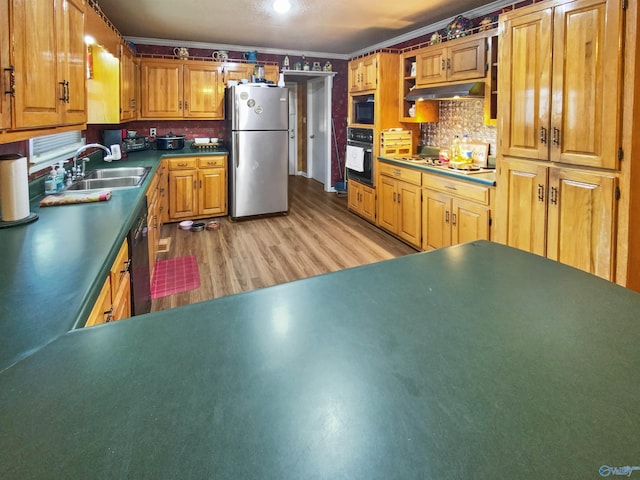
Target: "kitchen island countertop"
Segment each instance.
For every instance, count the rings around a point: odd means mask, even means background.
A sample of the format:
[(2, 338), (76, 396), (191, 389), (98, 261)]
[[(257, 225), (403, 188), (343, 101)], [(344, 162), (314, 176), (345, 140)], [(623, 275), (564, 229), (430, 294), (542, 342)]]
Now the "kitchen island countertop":
[(45, 478), (132, 478), (301, 479), (305, 478), (402, 479), (596, 479), (613, 469), (640, 465), (637, 430), (640, 420), (640, 385), (636, 380), (640, 365), (640, 295), (588, 274), (537, 256), (489, 242), (475, 242), (350, 269), (68, 333), (0, 374), (0, 476), (4, 479)]
[(138, 206), (143, 202), (146, 190), (161, 159), (166, 156), (226, 155), (228, 150), (197, 150), (187, 147), (179, 151), (166, 151), (152, 150), (130, 153), (128, 158), (109, 163), (93, 160), (87, 164), (87, 169), (150, 166), (152, 170), (140, 188), (114, 189), (110, 201), (102, 202), (41, 208), (38, 204), (44, 193), (32, 200), (30, 210), (40, 217), (33, 223), (0, 230), (0, 243), (3, 249), (0, 259), (0, 341), (0, 371), (72, 329), (82, 325), (87, 318), (121, 245), (128, 233)]

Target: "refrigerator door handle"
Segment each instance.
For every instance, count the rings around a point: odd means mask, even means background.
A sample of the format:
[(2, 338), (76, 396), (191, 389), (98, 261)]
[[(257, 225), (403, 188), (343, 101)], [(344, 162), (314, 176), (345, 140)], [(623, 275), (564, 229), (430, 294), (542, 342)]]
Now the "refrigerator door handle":
[(240, 155), (239, 150), (239, 137), (236, 133), (233, 136), (234, 145), (233, 146), (233, 154), (235, 162), (235, 168), (239, 168), (239, 159)]

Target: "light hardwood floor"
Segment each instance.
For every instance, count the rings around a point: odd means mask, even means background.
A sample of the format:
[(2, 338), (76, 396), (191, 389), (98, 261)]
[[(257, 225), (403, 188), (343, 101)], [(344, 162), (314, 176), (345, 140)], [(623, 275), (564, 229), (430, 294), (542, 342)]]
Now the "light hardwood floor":
[(317, 181), (298, 176), (291, 176), (289, 184), (289, 214), (231, 222), (228, 217), (220, 218), (221, 228), (216, 231), (193, 232), (180, 230), (175, 223), (164, 225), (161, 238), (171, 237), (170, 251), (158, 254), (157, 261), (187, 255), (194, 255), (198, 260), (201, 285), (198, 289), (153, 300), (152, 312), (255, 289), (414, 253), (415, 250), (348, 211), (346, 196), (325, 192)]

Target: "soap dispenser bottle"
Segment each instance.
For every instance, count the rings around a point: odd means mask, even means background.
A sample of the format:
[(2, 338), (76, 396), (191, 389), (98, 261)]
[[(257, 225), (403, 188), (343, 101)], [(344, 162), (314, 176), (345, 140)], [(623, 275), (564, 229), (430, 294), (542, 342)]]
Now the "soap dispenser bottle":
[(59, 191), (63, 190), (65, 186), (65, 171), (62, 160), (61, 162), (60, 160), (56, 174), (56, 190)]
[(57, 179), (57, 175), (55, 167), (52, 167), (52, 168), (45, 180), (45, 194), (52, 194), (57, 192), (56, 185)]

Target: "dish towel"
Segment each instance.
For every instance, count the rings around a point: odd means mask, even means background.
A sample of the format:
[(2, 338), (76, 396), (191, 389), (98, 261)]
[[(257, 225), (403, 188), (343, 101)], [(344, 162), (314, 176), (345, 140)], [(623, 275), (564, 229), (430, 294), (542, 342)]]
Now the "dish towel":
[(84, 194), (73, 194), (49, 195), (40, 201), (40, 206), (42, 207), (62, 205), (106, 201), (111, 198), (111, 191), (100, 191)]
[(364, 171), (364, 148), (348, 145), (346, 152), (346, 167), (351, 169), (355, 171), (362, 172)]

